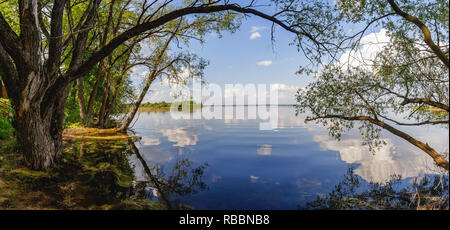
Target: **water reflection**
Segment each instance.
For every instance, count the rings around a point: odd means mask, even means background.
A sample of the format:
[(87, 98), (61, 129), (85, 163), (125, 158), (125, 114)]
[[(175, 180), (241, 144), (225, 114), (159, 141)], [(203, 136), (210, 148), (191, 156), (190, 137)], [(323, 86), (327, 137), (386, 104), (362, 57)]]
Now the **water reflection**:
[(184, 156), (177, 159), (172, 169), (167, 176), (160, 166), (156, 165), (151, 168), (148, 166), (147, 161), (143, 158), (138, 149), (132, 140), (127, 140), (133, 152), (142, 165), (146, 175), (146, 180), (140, 181), (147, 184), (148, 188), (153, 192), (150, 193), (167, 207), (167, 209), (183, 209), (190, 208), (188, 205), (181, 203), (176, 199), (174, 197), (196, 193), (200, 190), (207, 188), (206, 184), (202, 181), (205, 167), (207, 166), (206, 164), (191, 170), (192, 162)]
[(176, 128), (174, 129), (165, 129), (161, 130), (162, 134), (167, 137), (170, 142), (176, 143), (172, 146), (186, 147), (184, 146), (192, 145), (196, 145), (198, 140), (198, 136), (194, 131), (187, 128)]
[(313, 137), (320, 145), (321, 149), (337, 151), (340, 153), (340, 159), (350, 164), (358, 164), (353, 172), (368, 182), (376, 182), (381, 183), (390, 179), (391, 175), (400, 175), (405, 178), (410, 177), (414, 177), (431, 173), (437, 170), (433, 163), (432, 159), (422, 152), (409, 148), (408, 144), (399, 143), (395, 143), (395, 139), (385, 139), (386, 144), (372, 154), (367, 147), (362, 145), (362, 140), (348, 137), (339, 142), (337, 142), (326, 135), (317, 135)]
[[(277, 129), (261, 131), (259, 129), (260, 120), (248, 119), (247, 114), (243, 119), (213, 120), (172, 119), (169, 113), (141, 113), (134, 127), (137, 135), (144, 137), (141, 143), (136, 144), (144, 159), (150, 166), (154, 161), (163, 166), (173, 166), (176, 158), (188, 152), (193, 163), (208, 162), (209, 166), (204, 177), (210, 189), (191, 196), (180, 197), (181, 201), (189, 203), (200, 209), (295, 209), (297, 204), (313, 200), (316, 196), (330, 191), (341, 179), (349, 167), (354, 167), (354, 173), (366, 182), (386, 182), (394, 174), (406, 178), (438, 173), (432, 161), (427, 155), (405, 141), (385, 132), (381, 133), (387, 144), (374, 153), (362, 146), (361, 135), (356, 131), (352, 131), (343, 136), (341, 142), (329, 137), (325, 129), (313, 123), (304, 124), (304, 115), (295, 116), (295, 108), (287, 106), (280, 106)], [(408, 128), (407, 132), (412, 133), (442, 152), (448, 152), (448, 130), (444, 128), (422, 127), (420, 129)], [(152, 141), (145, 140), (148, 136)]]
[(332, 191), (325, 195), (318, 196), (316, 200), (309, 202), (304, 206), (300, 205), (299, 209), (338, 210), (389, 210), (396, 209), (445, 210), (449, 210), (449, 189), (448, 176), (433, 176), (429, 175), (421, 178), (415, 178), (411, 184), (406, 186), (401, 186), (405, 184), (401, 177), (393, 175), (390, 179), (382, 183), (367, 183), (354, 173), (353, 167), (344, 175), (344, 179), (337, 184)]
[(262, 144), (264, 145), (258, 145), (257, 151), (258, 155), (271, 155), (272, 153), (272, 145), (266, 144)]
[[(51, 185), (59, 197), (58, 204), (61, 208), (116, 209), (182, 209), (191, 208), (188, 204), (179, 202), (178, 197), (193, 194), (206, 188), (206, 184), (203, 181), (203, 174), (206, 166), (193, 167), (192, 161), (185, 156), (176, 158), (173, 167), (164, 170), (159, 163), (153, 161), (150, 167), (144, 158), (145, 154), (140, 153), (133, 140), (123, 141), (74, 141), (65, 143), (64, 160), (58, 167), (57, 172), (56, 184)], [(145, 177), (136, 178), (139, 173)], [(140, 167), (134, 167), (139, 162)], [(142, 168), (143, 172), (136, 172)], [(137, 162), (132, 160), (137, 158)]]

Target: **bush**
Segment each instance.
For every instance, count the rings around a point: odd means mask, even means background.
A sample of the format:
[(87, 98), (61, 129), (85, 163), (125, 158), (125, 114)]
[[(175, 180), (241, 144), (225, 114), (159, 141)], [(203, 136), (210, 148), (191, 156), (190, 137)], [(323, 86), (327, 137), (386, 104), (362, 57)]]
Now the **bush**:
[(11, 123), (10, 119), (2, 117), (0, 117), (0, 139), (6, 139), (13, 135), (14, 131), (14, 129)]
[(72, 125), (77, 126), (81, 124), (81, 119), (79, 113), (79, 108), (78, 104), (68, 104), (65, 109), (64, 114), (65, 112), (66, 117), (64, 121), (63, 126), (64, 128), (68, 128), (74, 126)]
[(12, 125), (11, 118), (13, 111), (11, 106), (9, 100), (0, 98), (0, 139), (6, 139), (13, 135), (14, 131), (14, 129)]

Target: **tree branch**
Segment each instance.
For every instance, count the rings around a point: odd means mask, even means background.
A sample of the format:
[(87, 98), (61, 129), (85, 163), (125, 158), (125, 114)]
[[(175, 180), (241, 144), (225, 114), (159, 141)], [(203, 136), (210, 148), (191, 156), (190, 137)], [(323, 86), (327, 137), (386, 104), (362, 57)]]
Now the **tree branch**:
[(21, 51), (21, 46), (19, 41), (20, 39), (17, 35), (11, 28), (3, 16), (1, 12), (0, 13), (0, 42), (3, 47), (4, 50), (16, 61), (18, 61), (22, 59), (20, 49)]
[(49, 42), (49, 52), (47, 61), (46, 65), (48, 73), (52, 76), (56, 73), (59, 68), (60, 64), (60, 60), (62, 52), (63, 23), (64, 7), (66, 3), (66, 0), (60, 0), (54, 2), (53, 8), (51, 14), (51, 28)]
[(426, 143), (424, 143), (397, 129), (391, 126), (386, 123), (368, 116), (359, 116), (349, 117), (338, 115), (326, 115), (322, 116), (318, 116), (314, 118), (306, 119), (308, 121), (316, 120), (321, 119), (328, 119), (332, 118), (345, 120), (352, 121), (367, 121), (378, 126), (387, 130), (393, 134), (407, 141), (420, 149), (432, 157), (435, 162), (438, 166), (443, 168), (448, 171), (449, 169), (449, 162), (442, 157), (437, 151), (432, 148)]
[(18, 74), (12, 61), (9, 55), (3, 47), (3, 46), (0, 42), (0, 75), (8, 91), (8, 94), (10, 98), (16, 99), (17, 97), (18, 89), (17, 91), (18, 78)]
[(399, 122), (393, 119), (387, 117), (380, 114), (377, 114), (384, 119), (392, 122), (398, 125), (405, 126), (413, 126), (430, 125), (447, 124), (449, 124), (449, 120), (433, 121), (428, 120), (426, 121), (415, 123), (407, 123)]
[(448, 112), (449, 112), (449, 106), (445, 104), (439, 102), (433, 101), (429, 99), (423, 98), (412, 98), (414, 99), (409, 98), (406, 96), (393, 91), (387, 88), (380, 85), (378, 87), (404, 100), (401, 104), (403, 106), (407, 104), (420, 103), (425, 104), (438, 108), (442, 109)]
[(227, 4), (225, 5), (190, 7), (173, 11), (162, 16), (154, 20), (140, 24), (124, 32), (117, 36), (101, 49), (93, 54), (89, 59), (78, 68), (68, 72), (64, 77), (60, 79), (61, 83), (65, 85), (80, 77), (101, 60), (113, 52), (115, 49), (126, 41), (147, 31), (158, 27), (168, 22), (185, 15), (200, 13), (199, 14), (218, 12), (230, 10), (233, 11), (246, 14), (252, 14), (266, 19), (272, 21), (285, 29), (298, 35), (304, 35), (312, 39), (312, 36), (305, 33), (297, 31), (293, 29), (279, 20), (273, 17), (253, 9), (247, 8), (243, 8), (237, 5), (231, 5)]
[(26, 53), (28, 55), (22, 55), (26, 62), (19, 64), (21, 65), (25, 65), (32, 69), (40, 68), (42, 61), (41, 35), (40, 30), (38, 16), (38, 0), (19, 0), (20, 24), (20, 40), (22, 47), (23, 53)]
[(406, 20), (415, 24), (422, 31), (424, 38), (425, 43), (427, 44), (438, 57), (446, 66), (448, 68), (450, 68), (449, 59), (439, 47), (434, 43), (432, 39), (430, 30), (427, 28), (425, 24), (416, 17), (409, 14), (401, 10), (394, 0), (387, 0), (390, 5), (395, 12)]
[(449, 112), (449, 106), (442, 103), (436, 102), (429, 99), (423, 98), (414, 98), (412, 99), (408, 98), (404, 98), (404, 100), (401, 104), (401, 105), (412, 104), (416, 104), (418, 103), (430, 105), (434, 107), (436, 107), (444, 110), (448, 112)]

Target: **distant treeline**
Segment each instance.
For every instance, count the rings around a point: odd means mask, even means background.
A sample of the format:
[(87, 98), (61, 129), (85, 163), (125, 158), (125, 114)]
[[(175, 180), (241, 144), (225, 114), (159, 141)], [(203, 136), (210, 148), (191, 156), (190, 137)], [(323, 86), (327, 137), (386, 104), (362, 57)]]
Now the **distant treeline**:
[[(149, 102), (141, 104), (140, 109), (140, 111), (169, 111), (172, 106), (173, 103), (169, 102), (161, 101), (163, 102), (151, 103)], [(182, 106), (184, 105), (188, 105), (190, 106), (190, 110), (192, 111), (196, 108), (200, 107), (200, 108), (204, 106), (200, 103), (197, 103), (193, 101), (183, 101), (181, 102), (176, 102), (176, 103), (178, 106), (178, 110), (182, 110)]]

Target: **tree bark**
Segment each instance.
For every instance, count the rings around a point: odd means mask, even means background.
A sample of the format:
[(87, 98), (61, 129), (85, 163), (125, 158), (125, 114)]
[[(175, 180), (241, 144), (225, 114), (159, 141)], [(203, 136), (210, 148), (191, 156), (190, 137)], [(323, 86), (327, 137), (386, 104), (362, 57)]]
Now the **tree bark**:
[(104, 87), (102, 98), (101, 105), (98, 115), (98, 124), (100, 127), (104, 127), (106, 122), (104, 116), (106, 108), (107, 101), (109, 97), (109, 90), (110, 86), (109, 81), (109, 76), (111, 71), (111, 67), (110, 66), (106, 72), (105, 72), (103, 88)]
[(77, 80), (77, 86), (78, 102), (80, 109), (80, 116), (81, 120), (85, 120), (87, 116), (85, 101), (84, 97), (83, 80), (84, 79), (80, 78), (78, 79)]
[(97, 70), (96, 76), (96, 80), (94, 84), (93, 89), (90, 95), (89, 99), (86, 114), (87, 112), (88, 122), (91, 123), (91, 119), (92, 111), (94, 103), (95, 98), (97, 95), (98, 87), (101, 79), (101, 75), (103, 67), (103, 62), (100, 62), (100, 63)]
[[(28, 78), (32, 79), (25, 88), (31, 89), (26, 96), (22, 97), (20, 101), (16, 103), (15, 110), (17, 118), (13, 120), (17, 139), (20, 143), (27, 163), (33, 169), (41, 170), (50, 167), (58, 158), (61, 154), (62, 150), (62, 125), (65, 117), (64, 110), (65, 102), (67, 98), (69, 90), (67, 89), (55, 95), (44, 95), (39, 89), (44, 86), (46, 77), (34, 71), (30, 71)], [(47, 111), (41, 110), (42, 104), (50, 104)]]
[(141, 93), (139, 97), (135, 103), (129, 114), (127, 118), (120, 128), (119, 130), (122, 132), (126, 132), (134, 118), (142, 102), (150, 87), (152, 82), (153, 82), (154, 78), (153, 76), (156, 74), (156, 70), (152, 70), (152, 75), (148, 78), (145, 86), (141, 92)]

